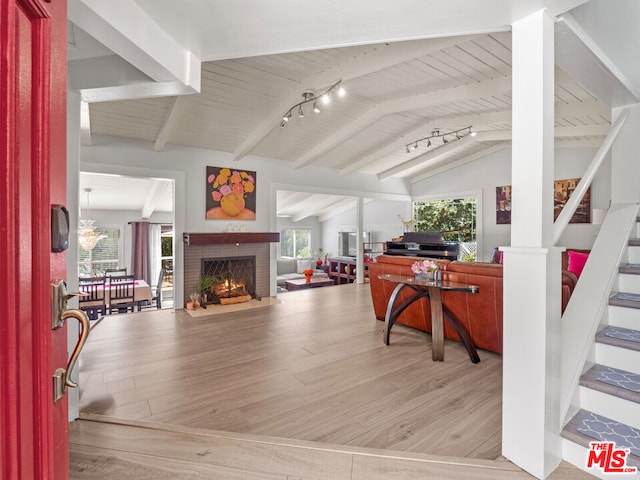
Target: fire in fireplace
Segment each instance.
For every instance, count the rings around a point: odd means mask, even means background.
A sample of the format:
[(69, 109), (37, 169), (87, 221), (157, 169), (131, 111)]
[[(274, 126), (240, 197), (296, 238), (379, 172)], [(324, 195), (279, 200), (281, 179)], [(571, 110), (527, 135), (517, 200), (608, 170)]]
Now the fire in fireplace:
[(210, 258), (203, 258), (201, 265), (201, 275), (211, 277), (212, 285), (207, 299), (207, 303), (235, 303), (238, 301), (247, 301), (255, 297), (255, 276), (256, 272), (255, 261), (256, 256), (242, 256), (238, 257)]

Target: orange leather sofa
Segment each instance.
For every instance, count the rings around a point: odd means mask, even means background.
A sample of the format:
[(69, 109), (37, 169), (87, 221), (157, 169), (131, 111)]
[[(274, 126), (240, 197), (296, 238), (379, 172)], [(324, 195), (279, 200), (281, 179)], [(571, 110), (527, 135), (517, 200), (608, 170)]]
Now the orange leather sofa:
[[(478, 294), (472, 294), (461, 292), (443, 292), (442, 300), (444, 308), (456, 316), (468, 331), (476, 347), (502, 354), (503, 336), (503, 268), (501, 264), (489, 263), (436, 260), (443, 272), (443, 279), (453, 281), (476, 285), (480, 286)], [(415, 261), (424, 259), (415, 257), (380, 255), (369, 266), (370, 285), (375, 315), (378, 320), (384, 320), (388, 302), (396, 284), (388, 281), (380, 280), (378, 276), (384, 274), (414, 275), (410, 267)], [(431, 319), (428, 299), (421, 299), (410, 306), (398, 317), (397, 322), (425, 331), (431, 332)], [(562, 291), (562, 309), (564, 310), (575, 285), (575, 276), (563, 271)], [(444, 327), (446, 338), (460, 341), (454, 329), (445, 321)], [(399, 302), (409, 298), (412, 292), (406, 289), (400, 294)]]

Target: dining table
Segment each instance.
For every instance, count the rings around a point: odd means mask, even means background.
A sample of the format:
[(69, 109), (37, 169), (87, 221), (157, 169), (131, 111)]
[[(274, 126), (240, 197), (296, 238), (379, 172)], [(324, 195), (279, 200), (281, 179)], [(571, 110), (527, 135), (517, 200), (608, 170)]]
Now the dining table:
[[(143, 304), (147, 301), (152, 301), (153, 295), (151, 287), (145, 280), (140, 279), (138, 280), (134, 280), (134, 302), (137, 307), (138, 311), (140, 311)], [(110, 308), (110, 299), (112, 288), (111, 284), (107, 281), (102, 288), (98, 287), (98, 292), (102, 291), (102, 295), (104, 298), (106, 308), (108, 312)], [(84, 307), (91, 307), (93, 302), (83, 304)], [(82, 290), (82, 286), (80, 286), (80, 290)]]

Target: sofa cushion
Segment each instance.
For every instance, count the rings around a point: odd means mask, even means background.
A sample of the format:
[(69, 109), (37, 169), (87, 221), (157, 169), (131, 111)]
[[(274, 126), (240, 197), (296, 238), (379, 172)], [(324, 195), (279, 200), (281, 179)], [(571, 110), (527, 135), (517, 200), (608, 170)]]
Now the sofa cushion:
[(293, 273), (298, 273), (297, 266), (297, 258), (283, 257), (277, 260), (277, 275), (281, 275)]

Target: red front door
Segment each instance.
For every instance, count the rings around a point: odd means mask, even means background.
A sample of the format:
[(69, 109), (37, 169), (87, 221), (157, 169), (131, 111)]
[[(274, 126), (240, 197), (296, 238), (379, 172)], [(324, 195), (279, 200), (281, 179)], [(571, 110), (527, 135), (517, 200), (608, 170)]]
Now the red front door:
[(0, 217), (0, 477), (4, 480), (63, 480), (68, 478), (67, 400), (53, 401), (52, 375), (57, 368), (65, 368), (67, 361), (67, 344), (66, 329), (51, 330), (51, 285), (53, 280), (66, 277), (65, 253), (51, 253), (50, 212), (51, 204), (66, 204), (66, 0), (0, 0), (0, 108), (3, 114), (0, 120), (0, 144), (3, 148), (3, 160), (0, 166), (1, 191)]

